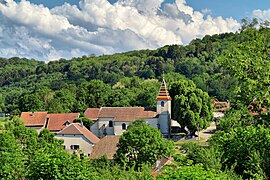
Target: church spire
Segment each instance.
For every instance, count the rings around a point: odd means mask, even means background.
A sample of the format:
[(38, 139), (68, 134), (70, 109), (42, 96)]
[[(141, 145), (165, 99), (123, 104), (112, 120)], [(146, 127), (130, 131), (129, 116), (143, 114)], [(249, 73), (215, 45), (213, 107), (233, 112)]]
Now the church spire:
[(156, 99), (157, 100), (171, 100), (171, 98), (167, 89), (165, 79), (164, 81), (164, 77), (160, 88), (159, 93)]

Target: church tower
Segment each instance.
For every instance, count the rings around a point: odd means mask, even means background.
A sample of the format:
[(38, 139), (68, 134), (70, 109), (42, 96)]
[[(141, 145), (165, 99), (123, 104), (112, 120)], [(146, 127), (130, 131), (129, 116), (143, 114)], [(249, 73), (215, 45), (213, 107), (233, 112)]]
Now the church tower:
[(156, 99), (157, 101), (157, 107), (158, 121), (158, 125), (160, 130), (163, 135), (168, 136), (170, 135), (171, 121), (171, 98), (167, 89), (165, 80), (163, 79), (159, 92), (159, 93)]

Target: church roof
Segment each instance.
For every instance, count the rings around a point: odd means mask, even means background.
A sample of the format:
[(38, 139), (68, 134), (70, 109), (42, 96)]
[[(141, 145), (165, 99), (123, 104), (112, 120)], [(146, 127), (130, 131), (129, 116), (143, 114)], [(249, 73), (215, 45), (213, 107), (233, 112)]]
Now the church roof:
[(151, 118), (155, 118), (157, 115), (158, 114), (154, 111), (148, 110), (143, 107), (101, 107), (100, 110), (98, 117), (99, 118), (114, 118), (115, 121), (127, 121), (125, 122), (133, 121), (136, 119), (140, 118), (144, 118), (146, 119)]
[(96, 120), (98, 119), (98, 113), (99, 115), (100, 108), (87, 108), (85, 112), (84, 113), (84, 117), (88, 118), (95, 121)]
[(73, 123), (71, 124), (56, 134), (65, 135), (82, 135), (86, 137), (90, 142), (95, 143), (99, 142), (100, 139), (98, 138), (90, 131), (84, 126), (83, 126), (79, 123)]
[(163, 79), (159, 92), (158, 96), (157, 96), (156, 100), (171, 100), (171, 98), (167, 89), (165, 80)]

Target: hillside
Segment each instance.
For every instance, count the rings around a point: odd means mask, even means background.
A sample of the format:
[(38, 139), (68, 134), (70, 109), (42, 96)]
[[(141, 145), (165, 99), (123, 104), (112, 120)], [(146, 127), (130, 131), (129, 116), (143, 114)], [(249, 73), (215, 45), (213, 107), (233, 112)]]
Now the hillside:
[[(208, 93), (211, 97), (221, 100), (234, 100), (241, 85), (234, 71), (224, 64), (225, 60), (231, 56), (226, 52), (237, 52), (233, 50), (241, 49), (241, 45), (251, 44), (259, 37), (266, 39), (267, 43), (258, 49), (268, 47), (268, 49), (261, 50), (269, 55), (269, 36), (270, 32), (269, 28), (262, 27), (258, 29), (250, 27), (244, 27), (238, 33), (228, 33), (210, 36), (206, 36), (202, 39), (193, 40), (188, 46), (174, 45), (167, 46), (154, 50), (148, 50), (134, 51), (111, 55), (105, 55), (97, 57), (88, 57), (74, 58), (70, 60), (61, 59), (58, 61), (52, 61), (47, 64), (43, 62), (21, 58), (0, 59), (0, 112), (9, 112), (17, 114), (23, 111), (75, 112), (76, 111), (82, 112), (88, 107), (113, 106), (151, 106), (155, 105), (155, 98), (159, 84), (157, 80), (161, 80), (163, 72), (168, 83), (181, 79), (185, 77), (194, 81), (197, 86)], [(240, 55), (236, 53), (234, 58), (237, 60)], [(265, 64), (257, 64), (262, 68)], [(237, 67), (237, 63), (230, 65)], [(267, 55), (265, 60), (270, 61)], [(251, 54), (256, 55), (252, 50)]]

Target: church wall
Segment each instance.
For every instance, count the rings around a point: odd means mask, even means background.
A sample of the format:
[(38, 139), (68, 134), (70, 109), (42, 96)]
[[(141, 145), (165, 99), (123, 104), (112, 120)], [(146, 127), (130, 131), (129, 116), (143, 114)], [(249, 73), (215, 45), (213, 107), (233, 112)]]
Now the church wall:
[(148, 124), (153, 127), (158, 128), (158, 119), (157, 118), (154, 118), (150, 119), (145, 119), (147, 123)]
[(99, 130), (98, 125), (98, 121), (96, 121), (90, 128), (91, 132), (98, 137), (99, 137)]
[[(100, 132), (100, 136), (102, 136), (104, 131), (103, 129), (105, 128), (106, 130), (106, 135), (114, 135), (114, 129), (115, 123), (113, 119), (114, 118), (99, 118), (99, 122), (98, 124), (100, 125), (98, 125)], [(109, 121), (113, 121), (113, 127), (109, 127)], [(106, 126), (103, 126), (104, 125)]]
[(126, 128), (127, 128), (130, 122), (125, 122), (121, 121), (123, 122), (115, 122), (114, 131), (115, 135), (122, 135), (124, 131), (125, 132), (127, 130), (122, 129), (122, 124), (125, 123), (126, 124)]

